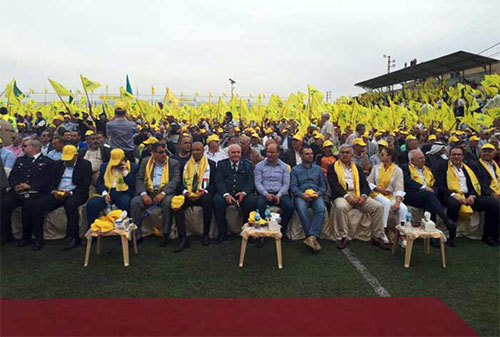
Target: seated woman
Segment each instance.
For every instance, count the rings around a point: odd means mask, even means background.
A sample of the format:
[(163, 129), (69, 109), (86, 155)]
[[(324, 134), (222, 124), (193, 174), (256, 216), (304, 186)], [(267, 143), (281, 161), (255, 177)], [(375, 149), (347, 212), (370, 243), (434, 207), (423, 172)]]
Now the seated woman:
[(372, 192), (370, 196), (381, 203), (383, 206), (383, 222), (384, 228), (387, 228), (388, 217), (391, 210), (399, 213), (399, 220), (403, 225), (405, 222), (408, 209), (402, 201), (405, 195), (404, 188), (404, 178), (403, 171), (394, 162), (397, 157), (397, 151), (392, 148), (386, 147), (380, 151), (380, 156), (381, 164), (378, 164), (373, 167), (367, 179)]

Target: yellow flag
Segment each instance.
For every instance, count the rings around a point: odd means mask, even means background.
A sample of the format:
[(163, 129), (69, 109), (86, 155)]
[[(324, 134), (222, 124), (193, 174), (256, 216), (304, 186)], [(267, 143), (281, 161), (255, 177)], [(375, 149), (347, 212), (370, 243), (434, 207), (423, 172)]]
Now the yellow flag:
[(487, 128), (491, 127), (491, 124), (492, 126), (494, 120), (493, 117), (492, 117), (487, 114), (479, 113), (475, 113), (473, 114), (475, 122), (484, 126)]
[(179, 101), (175, 96), (169, 87), (167, 87), (163, 103), (165, 107), (168, 104), (176, 106), (179, 105)]
[(101, 84), (90, 80), (82, 75), (80, 75), (81, 80), (85, 91), (90, 91), (93, 93), (95, 89), (99, 88), (101, 85)]
[(74, 95), (66, 88), (57, 82), (49, 78), (48, 80), (56, 92), (59, 96), (69, 96), (74, 98)]
[(151, 87), (151, 92), (154, 97), (155, 94), (155, 89), (153, 85)]
[(122, 100), (131, 100), (135, 98), (133, 95), (128, 92), (122, 87), (120, 87), (120, 96)]

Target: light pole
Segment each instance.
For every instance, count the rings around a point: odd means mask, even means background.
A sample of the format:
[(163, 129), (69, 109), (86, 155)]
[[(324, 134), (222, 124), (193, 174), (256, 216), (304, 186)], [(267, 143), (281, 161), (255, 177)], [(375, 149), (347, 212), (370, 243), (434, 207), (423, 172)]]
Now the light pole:
[(234, 87), (235, 82), (236, 83), (233, 79), (229, 78), (230, 83), (231, 87), (231, 98), (233, 97), (235, 85)]
[[(384, 54), (383, 57), (388, 59), (387, 69), (387, 73), (389, 74), (392, 67), (393, 69), (396, 65), (396, 61), (395, 59), (391, 59), (391, 56), (389, 55)], [(388, 88), (391, 89), (390, 85)]]

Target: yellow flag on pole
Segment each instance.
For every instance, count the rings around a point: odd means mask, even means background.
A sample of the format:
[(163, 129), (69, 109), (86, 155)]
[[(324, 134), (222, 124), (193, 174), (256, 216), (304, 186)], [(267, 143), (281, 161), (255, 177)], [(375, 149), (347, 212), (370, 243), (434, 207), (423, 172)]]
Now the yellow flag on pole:
[(48, 80), (56, 92), (59, 96), (69, 96), (74, 98), (74, 95), (66, 88), (59, 83), (49, 78)]
[(85, 91), (90, 91), (93, 93), (95, 89), (99, 88), (101, 85), (101, 84), (90, 80), (82, 75), (80, 75), (83, 87), (84, 87)]

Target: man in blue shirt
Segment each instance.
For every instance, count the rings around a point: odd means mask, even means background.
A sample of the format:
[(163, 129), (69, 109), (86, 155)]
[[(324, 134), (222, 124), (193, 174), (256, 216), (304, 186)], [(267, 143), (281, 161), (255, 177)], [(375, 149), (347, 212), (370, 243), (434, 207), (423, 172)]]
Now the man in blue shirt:
[[(286, 241), (286, 232), (288, 224), (293, 214), (293, 205), (289, 196), (288, 191), (290, 184), (290, 171), (289, 166), (279, 159), (278, 144), (272, 143), (268, 145), (266, 150), (267, 158), (256, 165), (254, 173), (255, 184), (258, 194), (256, 200), (256, 204), (262, 218), (265, 218), (265, 210), (267, 205), (274, 205), (279, 207), (284, 211), (281, 215), (281, 231)], [(259, 246), (264, 243), (261, 239)]]
[[(313, 164), (314, 158), (314, 151), (309, 147), (302, 147), (300, 151), (302, 162), (293, 168), (291, 172), (291, 177), (290, 188), (292, 193), (295, 198), (295, 206), (299, 215), (306, 237), (305, 244), (315, 251), (319, 251), (321, 247), (317, 241), (320, 236), (325, 214), (325, 206), (323, 198), (326, 192), (326, 184), (324, 175), (319, 165)], [(312, 219), (309, 217), (308, 210), (309, 206), (313, 209), (314, 215)]]
[(8, 176), (15, 163), (16, 157), (11, 151), (3, 147), (3, 141), (0, 137), (0, 156), (2, 160), (3, 165), (7, 175)]

